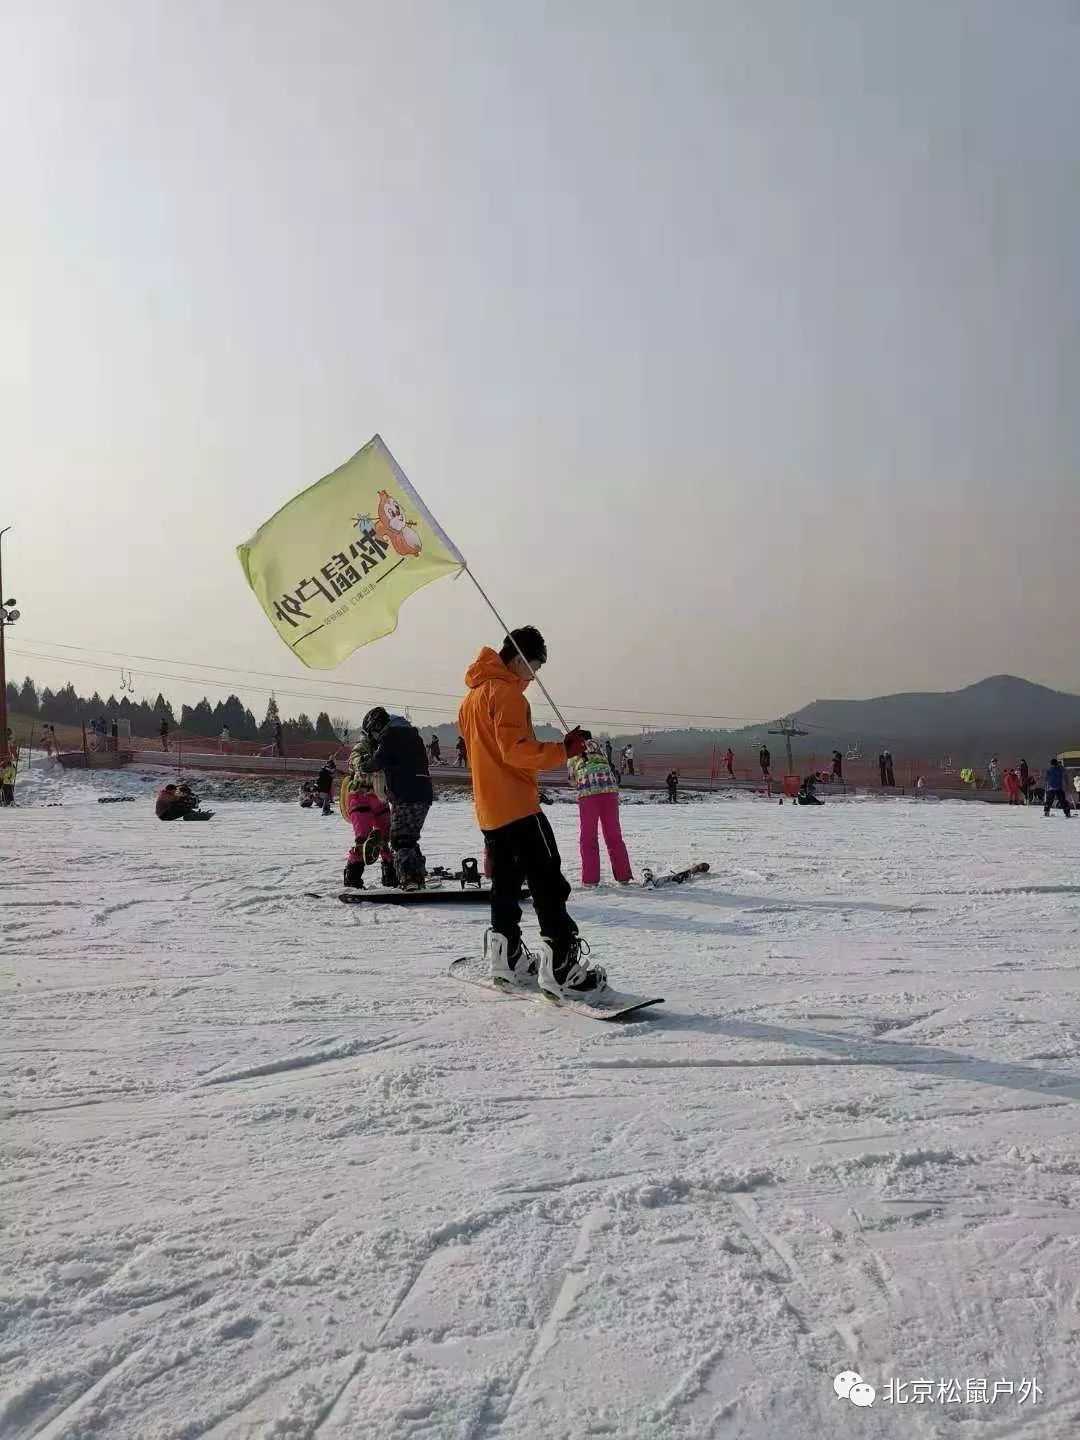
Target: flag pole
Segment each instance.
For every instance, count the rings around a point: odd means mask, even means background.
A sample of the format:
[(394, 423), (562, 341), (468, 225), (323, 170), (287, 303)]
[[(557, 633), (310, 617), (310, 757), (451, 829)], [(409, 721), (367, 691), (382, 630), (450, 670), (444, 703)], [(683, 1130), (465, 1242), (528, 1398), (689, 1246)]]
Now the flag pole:
[(510, 628), (503, 619), (467, 564), (463, 568), (491, 612), (502, 628), (503, 632), (510, 640), (528, 670), (531, 677), (536, 683), (546, 699), (565, 732), (569, 732), (571, 728), (547, 689), (518, 645)]

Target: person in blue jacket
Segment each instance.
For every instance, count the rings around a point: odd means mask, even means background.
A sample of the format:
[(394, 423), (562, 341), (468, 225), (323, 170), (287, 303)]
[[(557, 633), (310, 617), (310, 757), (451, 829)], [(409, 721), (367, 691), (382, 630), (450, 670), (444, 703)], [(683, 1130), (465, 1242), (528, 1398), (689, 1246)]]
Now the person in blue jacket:
[(1050, 765), (1045, 773), (1044, 808), (1044, 816), (1049, 816), (1055, 803), (1059, 804), (1066, 817), (1070, 818), (1071, 810), (1065, 788), (1065, 771), (1057, 757), (1051, 759)]

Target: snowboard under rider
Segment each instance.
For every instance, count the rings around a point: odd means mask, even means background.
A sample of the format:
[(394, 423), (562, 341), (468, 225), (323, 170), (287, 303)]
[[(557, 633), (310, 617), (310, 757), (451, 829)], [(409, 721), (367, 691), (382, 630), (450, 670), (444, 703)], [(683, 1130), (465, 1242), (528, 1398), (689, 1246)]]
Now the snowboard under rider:
[[(485, 957), (493, 979), (508, 983), (528, 983), (534, 973), (540, 988), (555, 997), (596, 998), (606, 987), (606, 971), (588, 961), (589, 950), (565, 906), (571, 889), (563, 874), (554, 832), (542, 810), (537, 776), (583, 754), (590, 734), (576, 727), (560, 742), (540, 742), (535, 735), (525, 691), (548, 656), (545, 641), (537, 628), (525, 625), (504, 638), (500, 651), (484, 647), (466, 673), (467, 693), (460, 707), (458, 723), (471, 763), (476, 816), (484, 837), (492, 875), (491, 926), (485, 937)], [(520, 897), (522, 884), (527, 883), (541, 931), (539, 966), (522, 941)]]

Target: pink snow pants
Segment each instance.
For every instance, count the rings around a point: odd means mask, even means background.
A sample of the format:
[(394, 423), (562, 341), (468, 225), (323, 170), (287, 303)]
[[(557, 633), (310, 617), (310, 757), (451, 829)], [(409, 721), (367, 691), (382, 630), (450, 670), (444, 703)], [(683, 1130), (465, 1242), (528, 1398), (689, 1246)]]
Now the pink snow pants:
[(598, 884), (600, 879), (600, 860), (597, 827), (602, 828), (614, 878), (621, 883), (632, 879), (632, 871), (621, 829), (619, 813), (619, 797), (617, 793), (606, 793), (579, 797), (580, 845), (582, 884)]

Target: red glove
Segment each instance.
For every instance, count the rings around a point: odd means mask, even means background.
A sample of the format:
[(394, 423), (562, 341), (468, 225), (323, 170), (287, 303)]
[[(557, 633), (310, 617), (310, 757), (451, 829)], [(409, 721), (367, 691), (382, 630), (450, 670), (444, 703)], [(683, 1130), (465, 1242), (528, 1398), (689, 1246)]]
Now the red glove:
[(568, 757), (573, 758), (579, 756), (584, 752), (586, 744), (591, 738), (591, 732), (576, 727), (563, 738)]

